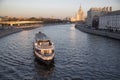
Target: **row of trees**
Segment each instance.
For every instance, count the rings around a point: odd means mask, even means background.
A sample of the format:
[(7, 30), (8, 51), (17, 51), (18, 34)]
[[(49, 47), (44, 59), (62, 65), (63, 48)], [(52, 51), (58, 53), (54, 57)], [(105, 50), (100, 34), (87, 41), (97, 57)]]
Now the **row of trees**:
[(35, 18), (37, 17), (24, 18), (10, 17), (5, 17), (1, 20), (4, 21), (43, 21), (45, 23), (58, 23), (65, 22), (69, 22), (69, 20), (65, 19), (64, 20), (52, 18)]

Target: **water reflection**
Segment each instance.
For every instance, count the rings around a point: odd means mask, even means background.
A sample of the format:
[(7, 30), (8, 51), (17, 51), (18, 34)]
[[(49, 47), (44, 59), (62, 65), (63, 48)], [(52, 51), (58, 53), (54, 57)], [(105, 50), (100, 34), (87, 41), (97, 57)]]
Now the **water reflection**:
[(75, 30), (75, 25), (73, 24), (70, 28), (71, 30)]
[(54, 66), (55, 68), (54, 63), (50, 64), (51, 65), (46, 65), (44, 64), (40, 61), (35, 58), (34, 61), (35, 71), (37, 72), (37, 76), (35, 77), (40, 78), (38, 77), (49, 78), (51, 75), (52, 77), (52, 75), (54, 71)]
[[(48, 26), (31, 30), (27, 31), (24, 31), (14, 34), (8, 36), (0, 39), (0, 80), (107, 80), (120, 80), (120, 41), (103, 37), (85, 33), (78, 30), (77, 29), (73, 30), (70, 28), (74, 26), (72, 25), (57, 25), (49, 27), (50, 26)], [(41, 31), (47, 35), (54, 42), (56, 55), (55, 56), (55, 62), (53, 65), (47, 66), (38, 61), (34, 60), (32, 43), (34, 40), (35, 34), (40, 31)]]
[(74, 46), (76, 44), (76, 40), (75, 42), (76, 38), (75, 27), (73, 24), (70, 28), (70, 39)]

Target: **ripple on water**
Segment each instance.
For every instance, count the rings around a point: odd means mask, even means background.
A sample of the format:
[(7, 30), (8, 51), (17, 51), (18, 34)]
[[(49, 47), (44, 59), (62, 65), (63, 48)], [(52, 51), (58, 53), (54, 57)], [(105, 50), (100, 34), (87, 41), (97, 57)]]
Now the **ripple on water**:
[[(103, 37), (87, 34), (79, 31), (75, 29), (76, 30), (71, 30), (71, 25), (54, 25), (56, 26), (38, 28), (36, 29), (25, 31), (20, 32), (0, 39), (0, 79), (3, 80), (9, 80), (7, 79), (16, 80), (44, 80), (119, 80), (120, 78), (120, 63), (119, 65), (120, 59), (120, 52), (119, 47), (120, 49), (120, 45), (119, 41), (112, 39), (107, 39)], [(39, 32), (37, 31), (41, 31), (48, 35), (54, 43), (55, 45), (55, 54), (56, 52), (54, 66), (48, 67), (44, 65), (38, 61), (34, 60), (33, 49), (33, 44), (35, 33)]]

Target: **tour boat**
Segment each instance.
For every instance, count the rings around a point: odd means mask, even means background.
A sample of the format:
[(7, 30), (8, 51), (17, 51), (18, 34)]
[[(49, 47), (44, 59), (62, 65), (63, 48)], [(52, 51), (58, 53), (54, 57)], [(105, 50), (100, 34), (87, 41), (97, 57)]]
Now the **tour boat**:
[(54, 58), (55, 54), (54, 49), (55, 49), (53, 43), (44, 33), (40, 32), (36, 34), (35, 38), (36, 40), (33, 45), (34, 50), (34, 54), (37, 59), (42, 61), (43, 62), (47, 64), (51, 64), (49, 63), (54, 62)]

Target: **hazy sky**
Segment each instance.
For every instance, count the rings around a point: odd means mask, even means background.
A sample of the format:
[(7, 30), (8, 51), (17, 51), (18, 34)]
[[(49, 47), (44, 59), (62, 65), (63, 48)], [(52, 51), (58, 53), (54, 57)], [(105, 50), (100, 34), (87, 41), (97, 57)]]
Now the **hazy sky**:
[(26, 17), (49, 17), (53, 16), (59, 18), (69, 17), (74, 16), (77, 11), (80, 6), (80, 3), (82, 7), (85, 12), (86, 12), (92, 7), (103, 7), (112, 6), (113, 8), (113, 10), (120, 10), (120, 0), (0, 0), (0, 16), (8, 16), (23, 17), (21, 16)]

